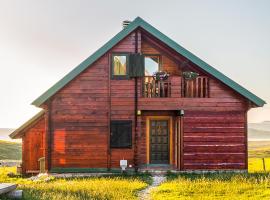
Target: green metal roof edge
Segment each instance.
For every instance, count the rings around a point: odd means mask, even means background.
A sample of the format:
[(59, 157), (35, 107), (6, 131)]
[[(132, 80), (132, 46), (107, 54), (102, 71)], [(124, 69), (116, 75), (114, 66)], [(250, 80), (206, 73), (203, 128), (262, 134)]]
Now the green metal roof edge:
[(126, 27), (117, 34), (110, 40), (99, 49), (90, 56), (75, 68), (44, 93), (42, 95), (32, 102), (32, 105), (39, 106), (41, 105), (49, 98), (62, 88), (74, 78), (82, 72), (90, 65), (93, 63), (119, 42), (125, 37), (138, 27), (141, 20), (140, 18), (137, 18)]
[(40, 117), (44, 115), (45, 111), (43, 110), (42, 110), (39, 112), (34, 116), (26, 122), (21, 126), (14, 131), (10, 134), (9, 133), (9, 137), (13, 139), (17, 139), (17, 137), (21, 131), (25, 130), (28, 126), (32, 125), (32, 123), (36, 122)]
[(142, 27), (154, 36), (166, 44), (177, 52), (193, 62), (193, 63), (197, 65), (202, 69), (215, 77), (221, 81), (225, 84), (233, 89), (242, 95), (247, 98), (258, 106), (262, 106), (267, 103), (265, 101), (249, 91), (234, 81), (219, 71), (202, 60), (198, 57), (187, 50), (171, 39), (151, 25), (143, 20), (142, 21)]
[(87, 67), (93, 63), (115, 45), (134, 30), (139, 27), (141, 27), (160, 40), (166, 44), (177, 52), (193, 62), (193, 63), (197, 65), (203, 70), (207, 72), (221, 81), (225, 84), (233, 89), (260, 107), (267, 103), (266, 102), (240, 85), (205, 62), (181, 46), (161, 32), (145, 21), (138, 16), (133, 22), (121, 31), (116, 35), (109, 41), (79, 65), (75, 68), (63, 78), (50, 88), (43, 94), (35, 100), (32, 104), (36, 106), (40, 106), (42, 104), (53, 95), (62, 88), (74, 78), (87, 68)]

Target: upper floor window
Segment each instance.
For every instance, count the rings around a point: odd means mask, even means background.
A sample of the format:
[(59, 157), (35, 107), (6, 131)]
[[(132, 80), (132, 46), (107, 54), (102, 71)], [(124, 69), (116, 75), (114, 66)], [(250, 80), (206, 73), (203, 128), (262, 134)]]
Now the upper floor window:
[(128, 72), (128, 54), (113, 54), (112, 57), (112, 78), (120, 79), (124, 79), (127, 78)]
[(145, 55), (145, 76), (151, 76), (156, 72), (160, 70), (160, 56), (158, 55)]

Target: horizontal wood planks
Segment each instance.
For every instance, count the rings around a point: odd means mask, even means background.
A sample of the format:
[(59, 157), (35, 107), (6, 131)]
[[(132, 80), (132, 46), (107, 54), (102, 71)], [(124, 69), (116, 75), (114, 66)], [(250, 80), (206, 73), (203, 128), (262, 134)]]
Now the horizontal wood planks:
[(187, 111), (184, 118), (184, 131), (183, 135), (184, 141), (184, 170), (201, 169), (246, 169), (245, 159), (246, 155), (245, 142), (245, 116), (243, 111), (211, 112)]
[[(119, 80), (110, 80), (109, 72), (111, 60), (111, 53), (123, 52), (130, 53), (135, 53), (135, 33), (132, 33), (114, 47), (52, 97), (51, 102), (51, 168), (105, 168), (109, 166), (113, 168), (119, 168), (119, 160), (127, 159), (129, 164), (134, 165), (135, 126), (134, 122), (135, 112), (134, 106), (135, 90), (135, 79)], [(212, 77), (200, 71), (200, 75), (209, 78), (208, 91), (209, 98), (182, 98), (182, 81), (181, 76), (183, 68), (189, 66), (193, 71), (194, 63), (182, 63), (187, 60), (174, 52), (168, 52), (168, 47), (162, 48), (162, 44), (146, 35), (141, 37), (140, 31), (138, 37), (138, 51), (147, 54), (161, 54), (162, 69), (170, 72), (171, 88), (171, 97), (163, 98), (142, 98), (142, 79), (138, 77), (138, 109), (142, 111), (142, 116), (138, 116), (138, 164), (142, 165), (147, 163), (147, 141), (146, 137), (147, 127), (147, 116), (175, 116), (175, 110), (184, 109), (183, 126), (183, 154), (181, 158), (184, 170), (193, 169), (246, 169), (246, 122), (245, 113), (248, 109), (248, 103), (243, 97), (237, 94), (229, 88)], [(43, 119), (35, 126), (28, 130), (23, 138), (23, 156), (24, 168), (30, 171), (39, 169), (37, 159), (44, 156), (43, 138), (45, 123)], [(132, 120), (133, 144), (131, 148), (108, 150), (109, 125), (111, 120)], [(172, 144), (173, 154), (175, 154), (175, 144)], [(177, 159), (172, 155), (172, 162), (175, 163)], [(173, 122), (173, 132), (175, 127)]]
[(107, 168), (107, 149), (108, 119), (108, 110), (109, 106), (108, 91), (108, 68), (109, 64), (108, 55), (106, 54), (89, 68), (83, 72), (53, 97), (51, 111), (52, 137), (52, 153), (51, 158), (52, 168), (63, 167), (92, 168)]
[[(110, 61), (112, 52), (134, 52), (135, 33), (132, 33), (103, 56), (95, 63), (81, 74), (58, 93), (54, 97), (52, 103), (52, 122), (53, 134), (52, 157), (52, 168), (63, 167), (90, 168), (96, 168), (119, 167), (119, 159), (128, 159), (129, 164), (133, 164), (133, 149), (112, 149), (110, 156), (108, 153), (108, 134), (110, 119), (108, 115), (110, 109), (111, 119), (118, 120), (133, 120), (134, 116), (134, 80), (110, 80), (111, 88), (108, 87), (110, 75), (109, 74)], [(112, 157), (109, 160), (108, 156)]]
[[(134, 120), (135, 110), (134, 111), (135, 103), (135, 83), (134, 79), (129, 79), (127, 80), (111, 80), (110, 84), (112, 85), (110, 90), (111, 94), (111, 105), (110, 109), (111, 115), (111, 120), (132, 120), (132, 148), (126, 148), (122, 149), (112, 148), (111, 151), (111, 168), (120, 168), (120, 160), (124, 159), (128, 160), (128, 165), (134, 165), (134, 156), (135, 134), (135, 124)], [(129, 37), (124, 40), (111, 50), (111, 52), (124, 52), (135, 53), (135, 33), (132, 33)], [(141, 41), (140, 32), (138, 32), (138, 48), (139, 52), (141, 47), (140, 48)], [(139, 89), (138, 95), (141, 93)]]

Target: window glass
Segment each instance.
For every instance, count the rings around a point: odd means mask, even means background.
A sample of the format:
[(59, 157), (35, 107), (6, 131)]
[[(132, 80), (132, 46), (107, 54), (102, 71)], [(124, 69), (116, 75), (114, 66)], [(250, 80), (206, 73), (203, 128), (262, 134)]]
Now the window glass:
[(159, 56), (155, 55), (151, 56), (146, 55), (145, 58), (145, 76), (152, 76), (155, 72), (159, 71), (159, 65), (160, 59), (159, 61)]
[(117, 76), (120, 75), (126, 75), (127, 73), (127, 56), (125, 55), (114, 55), (113, 58), (113, 75)]
[(110, 144), (111, 148), (131, 148), (132, 146), (132, 121), (128, 120), (122, 120), (120, 121), (111, 121), (111, 127)]

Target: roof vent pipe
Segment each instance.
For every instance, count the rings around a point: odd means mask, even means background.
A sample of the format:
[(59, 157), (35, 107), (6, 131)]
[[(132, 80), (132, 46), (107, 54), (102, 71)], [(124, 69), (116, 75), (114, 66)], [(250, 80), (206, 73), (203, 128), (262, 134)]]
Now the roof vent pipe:
[(132, 22), (128, 20), (124, 20), (122, 23), (122, 25), (123, 29), (127, 27), (127, 26)]

